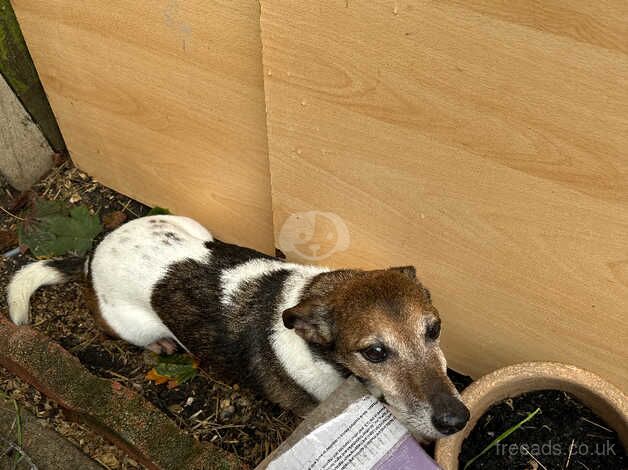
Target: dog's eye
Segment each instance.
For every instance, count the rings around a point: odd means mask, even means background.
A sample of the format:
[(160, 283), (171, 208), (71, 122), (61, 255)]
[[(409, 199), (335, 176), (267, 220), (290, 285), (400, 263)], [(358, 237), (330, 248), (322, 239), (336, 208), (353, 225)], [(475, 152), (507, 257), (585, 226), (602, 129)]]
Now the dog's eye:
[(429, 324), (426, 330), (426, 335), (427, 339), (431, 340), (435, 340), (439, 337), (441, 328), (441, 323), (440, 319)]
[(388, 356), (388, 352), (383, 345), (374, 345), (366, 348), (360, 351), (364, 358), (373, 363), (378, 363), (384, 361)]

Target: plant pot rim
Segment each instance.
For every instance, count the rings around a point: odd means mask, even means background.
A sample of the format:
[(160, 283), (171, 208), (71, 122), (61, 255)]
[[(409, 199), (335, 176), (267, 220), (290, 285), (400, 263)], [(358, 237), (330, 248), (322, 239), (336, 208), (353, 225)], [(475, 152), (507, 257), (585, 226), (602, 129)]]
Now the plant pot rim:
[(549, 389), (561, 390), (570, 393), (606, 421), (617, 433), (624, 447), (628, 447), (628, 397), (618, 388), (595, 374), (572, 365), (554, 362), (527, 362), (501, 368), (482, 377), (465, 389), (460, 396), (470, 410), (471, 416), (467, 425), (461, 432), (438, 441), (435, 450), (435, 460), (445, 470), (457, 470), (459, 453), (463, 442), (470, 433), (480, 417), (494, 404), (502, 400), (528, 392)]

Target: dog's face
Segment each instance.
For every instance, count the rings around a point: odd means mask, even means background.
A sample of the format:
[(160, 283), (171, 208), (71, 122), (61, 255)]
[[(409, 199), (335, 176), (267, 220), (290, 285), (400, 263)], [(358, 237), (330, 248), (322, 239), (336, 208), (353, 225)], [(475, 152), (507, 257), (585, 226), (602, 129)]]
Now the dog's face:
[(446, 362), (439, 345), (440, 323), (438, 312), (432, 305), (429, 293), (416, 278), (414, 267), (404, 267), (356, 273), (340, 283), (328, 294), (312, 296), (284, 313), (284, 323), (329, 358), (344, 366), (364, 382), (372, 393), (390, 405), (394, 414), (419, 438), (427, 441), (460, 431), (468, 421), (469, 413), (446, 374)]

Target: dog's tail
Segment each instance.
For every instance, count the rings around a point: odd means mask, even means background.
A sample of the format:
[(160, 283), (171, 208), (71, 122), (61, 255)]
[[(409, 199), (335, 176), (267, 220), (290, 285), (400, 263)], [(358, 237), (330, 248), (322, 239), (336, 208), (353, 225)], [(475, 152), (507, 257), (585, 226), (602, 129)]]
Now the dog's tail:
[(19, 325), (28, 323), (30, 298), (39, 287), (46, 285), (59, 284), (78, 279), (87, 274), (88, 263), (84, 258), (70, 257), (70, 258), (40, 261), (29, 264), (20, 269), (13, 277), (7, 288), (7, 298), (10, 318), (15, 324)]

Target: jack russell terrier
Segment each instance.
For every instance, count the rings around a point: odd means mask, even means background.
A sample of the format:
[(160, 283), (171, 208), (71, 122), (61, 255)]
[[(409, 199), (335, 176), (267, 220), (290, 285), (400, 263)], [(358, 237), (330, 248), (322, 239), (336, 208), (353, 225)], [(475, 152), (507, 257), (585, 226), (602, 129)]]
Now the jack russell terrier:
[(462, 430), (470, 415), (446, 373), (446, 362), (439, 345), (441, 322), (427, 290), (417, 279), (413, 266), (367, 271), (352, 269), (336, 270), (290, 263), (249, 249), (221, 242), (196, 221), (182, 216), (158, 215), (131, 220), (106, 236), (88, 259), (70, 258), (34, 262), (16, 273), (7, 289), (11, 320), (18, 325), (29, 322), (29, 298), (40, 286), (61, 283), (84, 276), (89, 307), (101, 327), (108, 333), (155, 352), (169, 354), (180, 348), (190, 351), (211, 368), (262, 393), (272, 401), (302, 416), (327, 397), (351, 373), (361, 380), (373, 395), (384, 401), (416, 437), (427, 442)]

